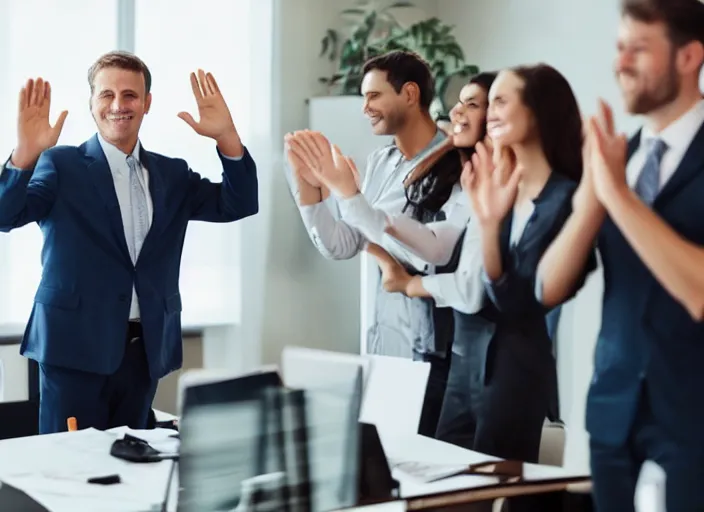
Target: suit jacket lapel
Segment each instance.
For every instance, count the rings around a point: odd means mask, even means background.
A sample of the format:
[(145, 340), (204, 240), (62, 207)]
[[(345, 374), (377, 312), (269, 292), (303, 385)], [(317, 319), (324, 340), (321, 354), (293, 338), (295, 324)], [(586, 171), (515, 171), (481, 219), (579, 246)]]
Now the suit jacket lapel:
[(112, 233), (120, 251), (130, 265), (132, 264), (126, 241), (124, 226), (122, 222), (121, 212), (115, 189), (114, 181), (107, 160), (96, 135), (87, 141), (84, 145), (85, 151), (88, 161), (88, 169), (87, 173), (88, 177), (93, 183), (105, 207)]
[(654, 207), (661, 205), (676, 196), (678, 192), (700, 173), (704, 171), (704, 124), (702, 124), (686, 152), (681, 162), (675, 172), (655, 199)]

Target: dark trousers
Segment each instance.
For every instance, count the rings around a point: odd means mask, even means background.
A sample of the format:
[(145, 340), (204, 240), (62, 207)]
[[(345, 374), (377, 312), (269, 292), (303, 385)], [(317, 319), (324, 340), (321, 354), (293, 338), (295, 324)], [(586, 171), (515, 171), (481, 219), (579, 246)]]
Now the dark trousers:
[(418, 433), (425, 436), (433, 438), (435, 435), (442, 406), (447, 383), (450, 363), (450, 356), (442, 357), (434, 355), (423, 354), (414, 356), (416, 358), (430, 363), (430, 370), (418, 429)]
[[(555, 372), (551, 372), (550, 377), (553, 382), (551, 389), (550, 399), (548, 409), (547, 418), (551, 421), (560, 421), (560, 413), (559, 396), (557, 372), (555, 368)], [(546, 316), (546, 322), (549, 336), (552, 342), (553, 350), (553, 356), (557, 358), (557, 335), (561, 311), (561, 305), (549, 312)]]
[(548, 376), (541, 374), (540, 369), (530, 368), (519, 360), (509, 344), (501, 340), (493, 340), (490, 346), (487, 361), (487, 370), (489, 375), (483, 390), (475, 437), (474, 450), (501, 458), (532, 462), (538, 462), (541, 437), (549, 399), (551, 382)]
[(158, 382), (150, 378), (143, 342), (140, 335), (135, 337), (135, 328), (131, 327), (125, 347), (125, 354), (121, 365), (113, 375), (96, 374), (44, 364), (39, 365), (40, 387), (39, 434), (43, 434), (67, 431), (67, 418), (75, 416), (79, 430), (91, 427), (102, 430), (120, 426), (126, 426), (137, 429), (145, 428)]
[(463, 346), (462, 353), (452, 351), (448, 380), (437, 429), (436, 437), (440, 440), (468, 449), (474, 449), (474, 442), (477, 423), (477, 417), (480, 411), (483, 388), (484, 369), (487, 342), (483, 340), (468, 340)]
[[(696, 446), (690, 446), (683, 442), (679, 442), (661, 428), (652, 412), (646, 389), (641, 396), (637, 415), (630, 436), (623, 446), (609, 446), (592, 439), (590, 443), (591, 467), (595, 508), (599, 512), (633, 512), (635, 489), (641, 466), (645, 460), (653, 460), (666, 472), (666, 507), (668, 511), (691, 512), (704, 510), (704, 442), (699, 441)], [(692, 404), (691, 407), (701, 407), (701, 404)]]

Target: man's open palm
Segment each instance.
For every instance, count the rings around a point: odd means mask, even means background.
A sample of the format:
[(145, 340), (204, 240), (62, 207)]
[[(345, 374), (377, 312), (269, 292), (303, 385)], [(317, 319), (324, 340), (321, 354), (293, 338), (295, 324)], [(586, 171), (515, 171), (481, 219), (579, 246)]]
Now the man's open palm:
[(51, 88), (49, 82), (45, 82), (41, 77), (37, 79), (29, 79), (24, 87), (20, 90), (18, 112), (18, 143), (12, 158), (13, 163), (21, 168), (25, 168), (35, 162), (43, 151), (56, 145), (68, 113), (67, 111), (62, 111), (53, 127), (50, 123), (49, 118), (51, 99)]
[(206, 73), (202, 70), (198, 70), (198, 75), (191, 73), (190, 77), (192, 89), (197, 103), (199, 118), (198, 123), (188, 112), (181, 112), (177, 115), (193, 128), (198, 134), (217, 140), (231, 132), (237, 132), (228, 107), (212, 74)]

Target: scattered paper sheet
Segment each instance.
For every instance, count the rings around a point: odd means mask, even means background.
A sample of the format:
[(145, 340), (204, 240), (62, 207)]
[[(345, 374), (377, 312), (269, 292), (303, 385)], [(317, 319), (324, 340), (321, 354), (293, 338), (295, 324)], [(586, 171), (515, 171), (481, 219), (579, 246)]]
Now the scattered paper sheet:
[[(0, 441), (0, 480), (21, 490), (53, 512), (74, 512), (78, 510), (99, 510), (107, 512), (114, 510), (141, 512), (160, 509), (166, 489), (166, 485), (172, 462), (168, 461), (150, 464), (134, 464), (112, 457), (109, 453), (112, 443), (122, 435), (114, 432), (105, 432), (94, 429), (86, 429), (78, 431)], [(86, 483), (88, 478), (119, 474), (123, 482), (115, 485), (105, 486)], [(115, 507), (122, 502), (122, 508)]]

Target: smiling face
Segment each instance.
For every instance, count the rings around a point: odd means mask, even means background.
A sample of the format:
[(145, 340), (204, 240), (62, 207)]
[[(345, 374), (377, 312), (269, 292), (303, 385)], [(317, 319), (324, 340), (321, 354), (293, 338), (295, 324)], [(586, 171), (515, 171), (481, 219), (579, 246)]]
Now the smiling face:
[(485, 132), (488, 101), (488, 95), (486, 90), (481, 86), (475, 83), (471, 83), (464, 86), (460, 93), (458, 102), (453, 108), (450, 113), (450, 118), (452, 122), (452, 136), (454, 146), (464, 148), (473, 147), (483, 136)]
[(679, 93), (680, 81), (675, 62), (676, 52), (668, 37), (666, 26), (662, 23), (645, 23), (626, 16), (622, 19), (619, 30), (617, 53), (614, 69), (628, 112), (635, 114), (645, 114), (655, 110), (673, 101)]
[(408, 117), (409, 104), (405, 95), (405, 87), (398, 94), (387, 78), (387, 72), (378, 69), (374, 69), (365, 74), (361, 87), (361, 91), (364, 98), (363, 111), (370, 121), (374, 135), (395, 135), (404, 125)]
[(93, 92), (90, 103), (92, 115), (96, 123), (100, 135), (108, 142), (114, 145), (127, 154), (132, 151), (137, 141), (139, 131), (144, 115), (148, 112), (151, 101), (151, 94), (146, 93), (146, 87), (144, 75), (140, 72), (122, 69), (117, 67), (106, 67), (97, 72), (93, 81)]
[(489, 95), (489, 106), (487, 118), (487, 132), (494, 143), (506, 146), (523, 143), (531, 139), (534, 133), (534, 127), (533, 114), (525, 105), (522, 98), (523, 90), (525, 83), (521, 77), (512, 71), (501, 71), (492, 85)]

